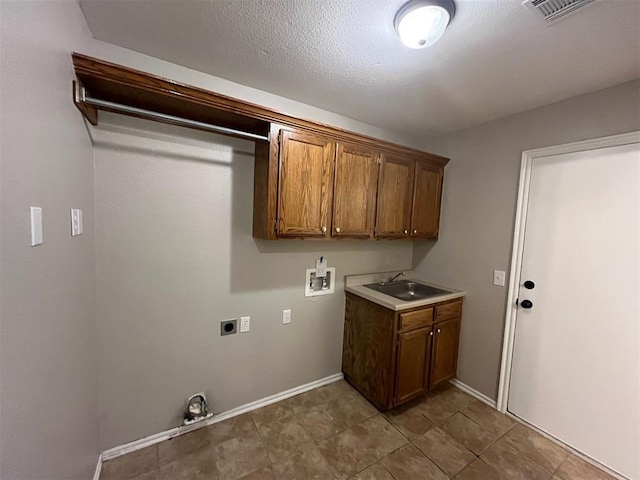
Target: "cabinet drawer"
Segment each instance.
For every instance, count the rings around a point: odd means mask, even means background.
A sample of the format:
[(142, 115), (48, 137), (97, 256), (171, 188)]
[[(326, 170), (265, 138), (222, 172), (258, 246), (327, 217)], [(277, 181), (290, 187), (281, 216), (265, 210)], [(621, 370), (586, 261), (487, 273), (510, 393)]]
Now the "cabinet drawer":
[(436, 306), (436, 310), (435, 321), (438, 322), (449, 319), (458, 318), (461, 316), (462, 306), (462, 301), (457, 301)]
[(404, 331), (411, 330), (417, 328), (431, 325), (433, 321), (433, 308), (427, 308), (406, 313), (400, 314), (400, 330)]

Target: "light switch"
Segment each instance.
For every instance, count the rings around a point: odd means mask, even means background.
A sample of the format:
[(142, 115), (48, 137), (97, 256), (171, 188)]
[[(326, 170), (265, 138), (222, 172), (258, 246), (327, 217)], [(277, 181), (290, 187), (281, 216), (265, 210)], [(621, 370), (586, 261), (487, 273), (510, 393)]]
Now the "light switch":
[(31, 233), (31, 247), (43, 244), (42, 211), (42, 207), (30, 207)]
[(78, 209), (71, 209), (71, 236), (77, 236), (83, 234), (83, 225), (82, 210)]
[(505, 272), (496, 270), (494, 271), (493, 284), (496, 286), (505, 286)]

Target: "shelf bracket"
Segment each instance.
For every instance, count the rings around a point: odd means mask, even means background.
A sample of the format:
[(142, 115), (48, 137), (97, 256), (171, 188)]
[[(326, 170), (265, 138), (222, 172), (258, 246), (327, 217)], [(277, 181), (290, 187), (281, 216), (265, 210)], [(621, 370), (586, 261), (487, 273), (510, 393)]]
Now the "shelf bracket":
[(85, 101), (85, 90), (83, 86), (80, 81), (73, 80), (73, 98), (74, 104), (86, 119), (94, 126), (98, 125), (98, 111), (94, 106), (88, 105)]

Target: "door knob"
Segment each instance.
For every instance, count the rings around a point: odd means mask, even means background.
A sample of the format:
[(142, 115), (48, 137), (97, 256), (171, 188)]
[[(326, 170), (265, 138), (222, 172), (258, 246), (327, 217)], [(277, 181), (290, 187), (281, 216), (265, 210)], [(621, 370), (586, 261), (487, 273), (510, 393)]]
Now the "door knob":
[(528, 280), (524, 282), (523, 286), (527, 289), (533, 289), (535, 288), (535, 284), (533, 281), (529, 280)]
[(335, 229), (336, 233), (340, 233), (341, 229), (340, 227), (336, 227)]
[(529, 309), (533, 307), (533, 302), (532, 302), (529, 300), (524, 300), (519, 304), (525, 309)]

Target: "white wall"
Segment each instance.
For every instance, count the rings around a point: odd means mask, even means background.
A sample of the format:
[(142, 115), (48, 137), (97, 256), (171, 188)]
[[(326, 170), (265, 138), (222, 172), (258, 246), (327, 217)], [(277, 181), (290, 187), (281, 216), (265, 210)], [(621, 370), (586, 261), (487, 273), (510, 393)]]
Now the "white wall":
[[(99, 452), (98, 401), (95, 314), (95, 270), (93, 220), (93, 151), (83, 122), (71, 101), (71, 81), (74, 76), (68, 52), (91, 39), (80, 11), (73, 2), (0, 1), (0, 162), (1, 181), (0, 282), (1, 296), (0, 359), (0, 478), (8, 480), (65, 479), (87, 479), (92, 476)], [(34, 248), (29, 247), (29, 206), (42, 206), (44, 221), (44, 244)], [(71, 239), (69, 211), (73, 206), (84, 210), (85, 234)]]
[[(101, 125), (95, 130), (96, 239), (102, 446), (108, 448), (179, 425), (186, 396), (204, 389), (216, 413), (340, 372), (344, 310), (343, 276), (349, 274), (409, 268), (413, 254), (410, 242), (345, 241), (265, 241), (252, 238), (253, 174), (253, 143), (139, 120), (104, 115)], [(304, 298), (305, 271), (323, 254), (339, 278), (334, 295)], [(251, 332), (221, 338), (220, 320), (251, 315)], [(282, 309), (292, 308), (292, 324), (282, 326)], [(145, 406), (140, 412), (133, 405)]]
[(424, 278), (465, 290), (469, 293), (465, 300), (457, 376), (463, 382), (492, 398), (496, 399), (506, 303), (506, 287), (492, 286), (493, 269), (509, 272), (521, 154), (525, 150), (640, 130), (640, 80), (574, 98), (438, 138), (426, 143), (423, 148), (451, 158), (446, 170), (439, 241), (414, 245), (413, 269)]

